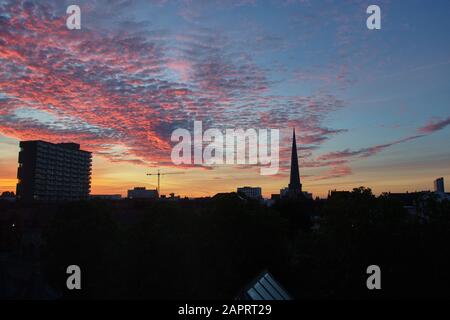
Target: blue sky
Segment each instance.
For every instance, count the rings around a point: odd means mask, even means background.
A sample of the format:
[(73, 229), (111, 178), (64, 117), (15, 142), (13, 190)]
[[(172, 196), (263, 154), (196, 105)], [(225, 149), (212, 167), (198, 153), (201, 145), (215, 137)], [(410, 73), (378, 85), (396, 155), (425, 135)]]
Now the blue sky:
[[(211, 126), (240, 127), (268, 127), (281, 129), (283, 139), (282, 170), (278, 176), (263, 179), (250, 169), (218, 168), (213, 170), (189, 169), (190, 182), (170, 181), (175, 192), (188, 195), (204, 195), (236, 187), (236, 182), (262, 185), (265, 195), (273, 193), (286, 185), (291, 129), (295, 127), (300, 137), (301, 170), (304, 185), (316, 195), (325, 196), (328, 189), (347, 189), (362, 184), (373, 187), (376, 192), (431, 189), (433, 179), (442, 176), (450, 178), (450, 135), (449, 131), (450, 71), (450, 2), (442, 0), (431, 1), (314, 1), (310, 0), (264, 1), (175, 1), (104, 0), (98, 1), (77, 1), (82, 10), (82, 30), (73, 32), (65, 29), (65, 8), (74, 1), (0, 1), (0, 37), (2, 69), (0, 73), (0, 162), (0, 189), (13, 189), (17, 157), (15, 144), (24, 139), (42, 139), (56, 142), (72, 140), (95, 153), (93, 192), (125, 192), (126, 188), (145, 181), (137, 178), (150, 167), (163, 167), (167, 170), (178, 169), (170, 164), (170, 132), (181, 125), (188, 126), (195, 120), (204, 120)], [(382, 30), (367, 30), (365, 9), (372, 3), (381, 7)], [(210, 180), (219, 181), (210, 191), (201, 187)]]

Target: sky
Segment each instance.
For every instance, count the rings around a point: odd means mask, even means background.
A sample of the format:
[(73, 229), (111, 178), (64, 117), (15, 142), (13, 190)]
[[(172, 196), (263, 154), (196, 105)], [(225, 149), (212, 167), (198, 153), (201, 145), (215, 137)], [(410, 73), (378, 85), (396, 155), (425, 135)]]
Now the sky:
[[(324, 198), (329, 190), (347, 190), (360, 186), (371, 187), (375, 193), (432, 190), (434, 178), (445, 177), (447, 190), (450, 182), (450, 18), (450, 2), (446, 0), (371, 1), (343, 0), (207, 0), (21, 1), (0, 0), (0, 191), (15, 191), (19, 145), (20, 140), (43, 140), (53, 142), (75, 142), (93, 154), (92, 194), (126, 194), (127, 190), (137, 186), (156, 188), (156, 177), (145, 176), (149, 172), (182, 172), (182, 174), (164, 176), (161, 181), (161, 192), (193, 197), (210, 196), (218, 192), (234, 191), (239, 186), (261, 186), (266, 197), (288, 185), (292, 129), (296, 128), (301, 178), (304, 190)], [(262, 176), (259, 166), (176, 166), (169, 158), (174, 144), (169, 137), (176, 128), (192, 129), (194, 121), (203, 121), (203, 128), (279, 129), (281, 134), (280, 169), (278, 175)], [(81, 7), (81, 30), (69, 30), (66, 26), (66, 7), (75, 3)], [(381, 30), (368, 30), (366, 7), (376, 3), (381, 9)]]

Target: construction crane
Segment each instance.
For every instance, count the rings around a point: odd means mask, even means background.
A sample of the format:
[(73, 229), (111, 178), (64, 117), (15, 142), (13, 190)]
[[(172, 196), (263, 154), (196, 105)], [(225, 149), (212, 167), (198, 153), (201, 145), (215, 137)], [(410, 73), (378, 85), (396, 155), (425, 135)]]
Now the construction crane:
[(162, 173), (161, 174), (160, 169), (158, 169), (157, 173), (147, 173), (148, 176), (155, 176), (155, 174), (158, 178), (158, 182), (157, 187), (158, 196), (160, 196), (160, 177), (164, 175), (182, 174), (184, 174), (184, 172), (172, 172)]

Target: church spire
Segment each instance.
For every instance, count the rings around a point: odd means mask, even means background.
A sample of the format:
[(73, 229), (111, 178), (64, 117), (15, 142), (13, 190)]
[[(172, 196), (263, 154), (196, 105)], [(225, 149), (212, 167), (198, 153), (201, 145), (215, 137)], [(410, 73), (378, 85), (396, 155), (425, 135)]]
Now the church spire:
[(295, 128), (294, 127), (293, 132), (292, 148), (291, 155), (291, 161), (290, 182), (288, 188), (292, 191), (301, 192), (302, 190), (302, 186), (300, 180), (298, 161), (297, 149), (295, 132)]

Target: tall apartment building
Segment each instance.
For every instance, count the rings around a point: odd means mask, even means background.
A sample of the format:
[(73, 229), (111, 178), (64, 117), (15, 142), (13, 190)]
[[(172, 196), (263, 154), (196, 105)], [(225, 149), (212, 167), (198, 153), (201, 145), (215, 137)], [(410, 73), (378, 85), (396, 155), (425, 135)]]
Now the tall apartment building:
[(444, 194), (445, 192), (444, 182), (444, 178), (442, 177), (437, 179), (434, 182), (434, 190), (437, 194), (438, 193)]
[(21, 141), (20, 144), (17, 192), (17, 199), (27, 201), (35, 200), (46, 201), (71, 201), (84, 199), (88, 198), (90, 191), (91, 166), (92, 158), (91, 153), (86, 151), (80, 150), (80, 145), (73, 143), (63, 143), (55, 144), (43, 141)]

